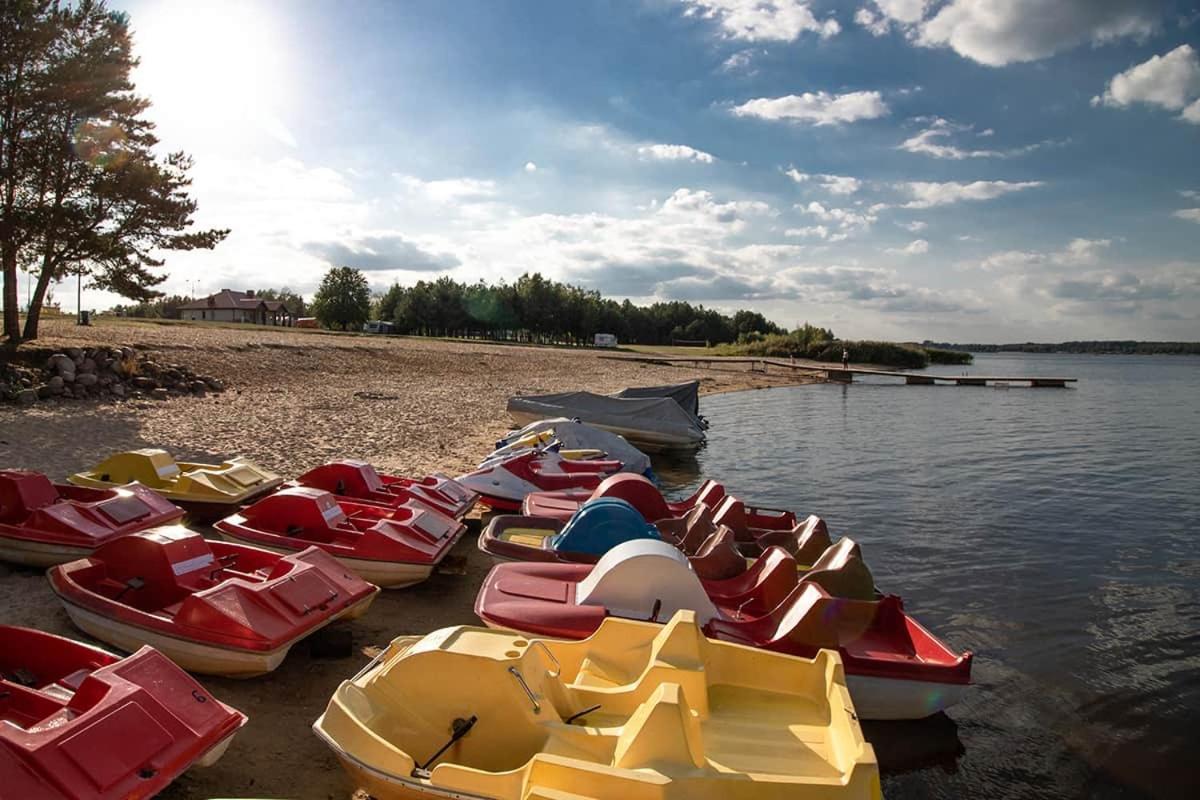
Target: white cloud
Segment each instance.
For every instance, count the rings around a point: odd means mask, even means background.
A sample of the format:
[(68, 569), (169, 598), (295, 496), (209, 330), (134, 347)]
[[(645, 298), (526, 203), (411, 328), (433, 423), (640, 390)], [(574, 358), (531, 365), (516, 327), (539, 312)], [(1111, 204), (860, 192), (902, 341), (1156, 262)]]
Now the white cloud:
[(897, 184), (897, 188), (909, 194), (914, 199), (905, 204), (904, 208), (927, 208), (965, 201), (977, 201), (994, 199), (1003, 195), (1045, 185), (1040, 181), (1012, 182), (999, 180), (997, 181), (977, 181), (969, 183), (955, 182), (910, 182)]
[(752, 61), (756, 51), (749, 49), (745, 49), (733, 53), (725, 59), (721, 67), (722, 71), (731, 73), (742, 72), (749, 75), (756, 71), (752, 68)]
[(680, 0), (688, 7), (684, 15), (717, 20), (727, 37), (749, 41), (794, 41), (806, 32), (815, 33), (822, 38), (830, 38), (840, 32), (841, 26), (832, 15), (819, 21), (811, 10), (809, 0)]
[(1182, 197), (1189, 199), (1200, 199), (1200, 191), (1192, 190), (1180, 190), (1179, 193)]
[(538, 170), (538, 166), (533, 161), (527, 161), (523, 168), (525, 172), (530, 173), (536, 172)]
[(800, 172), (793, 166), (783, 172), (797, 183), (805, 183), (811, 180), (818, 182), (822, 188), (834, 195), (847, 195), (855, 193), (863, 187), (863, 181), (854, 177), (829, 174), (812, 174)]
[(651, 144), (637, 147), (637, 153), (643, 158), (674, 161), (690, 161), (702, 163), (714, 163), (715, 157), (708, 153), (686, 145), (670, 144)]
[(1039, 251), (1020, 251), (1014, 250), (995, 253), (979, 262), (978, 267), (984, 271), (1001, 272), (1011, 272), (1024, 271), (1034, 267), (1074, 267), (1091, 265), (1097, 262), (1101, 253), (1112, 245), (1112, 239), (1096, 239), (1074, 238), (1062, 250), (1049, 252)]
[[(1008, 150), (990, 149), (967, 149), (948, 143), (947, 139), (957, 133), (968, 133), (973, 131), (973, 126), (954, 123), (942, 118), (934, 118), (925, 129), (910, 137), (900, 144), (897, 148), (911, 153), (927, 155), (938, 159), (959, 160), (975, 158), (1006, 158), (1026, 154), (1053, 143), (1046, 141)], [(976, 134), (981, 137), (994, 135), (994, 131), (990, 129)]]
[(801, 95), (790, 95), (774, 98), (756, 98), (734, 107), (731, 112), (737, 116), (752, 117), (774, 121), (793, 121), (810, 123), (819, 126), (847, 123), (886, 116), (890, 112), (878, 91), (859, 91), (843, 94), (832, 94), (822, 91), (814, 93), (808, 92)]
[(1191, 208), (1187, 209), (1181, 209), (1173, 212), (1172, 216), (1176, 218), (1193, 222), (1200, 224), (1200, 208)]
[(907, 245), (901, 248), (888, 248), (884, 251), (891, 254), (908, 255), (913, 255), (924, 254), (928, 252), (930, 246), (927, 240), (921, 239), (915, 239)]
[(912, 41), (927, 47), (948, 47), (964, 57), (992, 67), (1038, 60), (1085, 43), (1099, 44), (1127, 37), (1145, 37), (1158, 28), (1162, 4), (1149, 0), (956, 0), (938, 4), (921, 0), (873, 0), (877, 11), (862, 15), (858, 23), (879, 36), (893, 23)]
[(420, 195), (435, 203), (462, 203), (477, 202), (494, 196), (497, 192), (494, 181), (469, 178), (446, 179), (427, 181), (409, 175), (396, 175), (397, 181), (410, 193)]
[(890, 22), (886, 16), (878, 15), (866, 7), (861, 7), (856, 12), (854, 16), (854, 21), (874, 36), (878, 37), (886, 35), (890, 30)]
[(927, 223), (919, 220), (908, 222), (896, 222), (898, 226), (915, 233), (923, 230), (928, 227)]
[(785, 230), (785, 236), (790, 237), (814, 237), (822, 239), (828, 239), (830, 235), (830, 229), (824, 225), (817, 225), (798, 228), (789, 228)]
[(833, 225), (840, 233), (849, 234), (867, 230), (878, 220), (877, 214), (872, 209), (865, 212), (846, 208), (828, 207), (814, 200), (806, 205), (797, 205), (796, 208), (803, 213), (816, 217), (819, 221)]
[(1114, 76), (1103, 94), (1092, 98), (1092, 105), (1122, 108), (1138, 103), (1159, 106), (1168, 110), (1181, 112), (1180, 119), (1200, 125), (1200, 57), (1192, 46), (1184, 44), (1161, 56), (1157, 55)]

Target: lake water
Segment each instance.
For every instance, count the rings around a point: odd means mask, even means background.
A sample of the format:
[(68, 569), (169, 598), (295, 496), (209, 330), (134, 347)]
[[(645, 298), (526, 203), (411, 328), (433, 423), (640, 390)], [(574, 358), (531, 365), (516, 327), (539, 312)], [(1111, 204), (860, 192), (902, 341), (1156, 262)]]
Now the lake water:
[(1078, 376), (1077, 389), (910, 387), (884, 382), (808, 386), (705, 397), (700, 410), (711, 422), (708, 444), (693, 463), (662, 468), (664, 482), (682, 493), (695, 488), (697, 473), (722, 479), (731, 491), (756, 503), (824, 516), (834, 536), (851, 534), (860, 544), (882, 590), (904, 596), (907, 610), (956, 648), (974, 650), (973, 689), (949, 714), (917, 723), (877, 723), (864, 726), (880, 757), (886, 797), (1197, 797), (1200, 785), (1200, 357), (980, 355), (973, 366), (941, 368), (947, 374)]

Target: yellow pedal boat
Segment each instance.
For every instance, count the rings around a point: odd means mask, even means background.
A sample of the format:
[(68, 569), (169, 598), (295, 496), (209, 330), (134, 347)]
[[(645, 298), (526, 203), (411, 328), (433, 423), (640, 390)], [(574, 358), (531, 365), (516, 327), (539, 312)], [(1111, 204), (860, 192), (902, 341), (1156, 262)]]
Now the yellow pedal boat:
[(446, 628), (423, 637), (400, 637), (353, 679), (342, 683), (313, 727), (358, 784), (378, 800), (427, 797), (498, 798), (517, 800), (718, 800), (881, 798), (877, 759), (858, 726), (838, 653), (822, 649), (812, 660), (706, 639), (692, 611), (679, 611), (666, 626), (608, 618), (593, 636), (583, 641), (529, 640), (513, 632), (467, 627)]
[(97, 488), (107, 488), (137, 481), (185, 509), (190, 521), (211, 522), (226, 516), (251, 500), (279, 486), (283, 479), (238, 456), (220, 464), (176, 462), (167, 451), (159, 449), (139, 449), (112, 455), (90, 470), (70, 475), (68, 481), (76, 485)]

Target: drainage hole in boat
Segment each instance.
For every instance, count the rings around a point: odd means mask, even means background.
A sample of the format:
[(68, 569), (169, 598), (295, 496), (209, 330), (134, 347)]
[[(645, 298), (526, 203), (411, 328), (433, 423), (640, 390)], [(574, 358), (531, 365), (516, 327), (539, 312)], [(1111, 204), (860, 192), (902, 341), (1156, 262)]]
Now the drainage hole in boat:
[(522, 639), (518, 639), (513, 642), (514, 646), (519, 647), (525, 647), (530, 643), (527, 641)]
[(505, 656), (508, 658), (517, 658), (521, 655), (518, 651), (514, 650), (509, 650), (511, 651), (506, 651)]
[(144, 780), (148, 780), (152, 778), (157, 774), (157, 770), (152, 768), (146, 767), (139, 770), (138, 774), (139, 778)]

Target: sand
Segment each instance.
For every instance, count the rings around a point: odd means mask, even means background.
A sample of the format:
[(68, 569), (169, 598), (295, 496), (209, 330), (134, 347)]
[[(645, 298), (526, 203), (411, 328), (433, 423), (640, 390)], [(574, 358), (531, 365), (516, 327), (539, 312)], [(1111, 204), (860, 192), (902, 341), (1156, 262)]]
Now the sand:
[[(344, 336), (299, 331), (111, 322), (87, 328), (50, 320), (36, 346), (56, 348), (100, 344), (133, 346), (162, 362), (183, 364), (228, 382), (228, 391), (203, 397), (104, 403), (63, 400), (28, 408), (0, 407), (0, 467), (36, 469), (56, 479), (94, 464), (111, 452), (151, 446), (166, 448), (179, 459), (206, 460), (241, 454), (288, 477), (334, 458), (363, 458), (387, 473), (422, 474), (439, 470), (455, 474), (471, 469), (510, 426), (504, 407), (509, 395), (581, 389), (608, 393), (629, 385), (651, 385), (700, 379), (705, 394), (812, 380), (754, 373), (741, 368), (697, 369), (613, 361), (592, 351), (388, 337)], [(465, 574), (437, 574), (420, 586), (383, 593), (363, 619), (347, 624), (353, 633), (355, 652), (352, 658), (318, 659), (300, 642), (277, 672), (246, 682), (202, 676), (201, 681), (221, 699), (251, 717), (219, 764), (181, 776), (161, 797), (347, 798), (355, 790), (331, 755), (309, 730), (337, 684), (366, 663), (362, 651), (399, 635), (425, 632), (448, 625), (479, 623), (471, 611), (476, 591), (491, 564), (468, 534), (451, 555), (465, 561)], [(86, 640), (69, 622), (39, 571), (0, 564), (0, 623), (26, 625)]]

